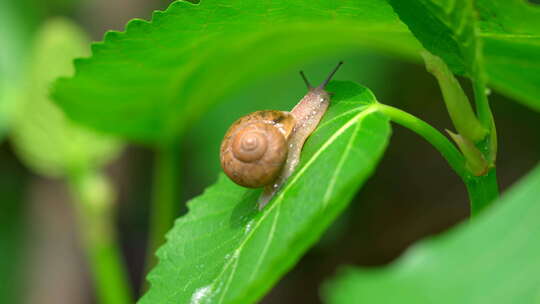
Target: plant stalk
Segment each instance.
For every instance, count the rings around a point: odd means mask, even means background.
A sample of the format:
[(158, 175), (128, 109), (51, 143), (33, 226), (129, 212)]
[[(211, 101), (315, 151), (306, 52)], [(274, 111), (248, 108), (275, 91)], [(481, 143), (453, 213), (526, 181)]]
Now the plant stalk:
[(68, 177), (68, 184), (73, 196), (77, 201), (75, 205), (83, 247), (87, 256), (96, 287), (99, 303), (108, 304), (128, 304), (133, 302), (125, 267), (116, 239), (113, 221), (113, 206), (114, 196), (105, 178), (96, 172), (87, 171), (79, 174), (73, 174)]
[(402, 126), (411, 130), (421, 136), (438, 150), (446, 160), (454, 171), (464, 180), (469, 174), (466, 169), (465, 163), (465, 159), (461, 153), (449, 139), (429, 124), (411, 114), (397, 108), (382, 104), (377, 104), (378, 110), (387, 116), (394, 122)]
[(165, 235), (172, 227), (175, 219), (179, 214), (179, 205), (181, 180), (180, 167), (181, 153), (178, 145), (172, 144), (170, 145), (165, 145), (156, 151), (156, 157), (154, 167), (153, 190), (153, 196), (151, 204), (150, 227), (145, 269), (147, 274), (154, 266), (158, 262), (155, 253), (157, 250), (165, 241)]
[(479, 176), (475, 176), (467, 169), (466, 160), (463, 155), (450, 140), (432, 126), (411, 114), (391, 106), (380, 104), (375, 105), (380, 112), (387, 116), (394, 122), (413, 131), (421, 136), (438, 150), (465, 184), (469, 195), (470, 200), (471, 216), (473, 217), (477, 215), (486, 207), (497, 198), (499, 194), (495, 168), (491, 168), (485, 175)]
[(488, 91), (483, 81), (479, 79), (472, 79), (473, 85), (474, 94), (475, 98), (476, 110), (480, 123), (487, 129), (491, 129), (492, 125), (493, 118), (488, 99), (487, 97)]
[(486, 175), (475, 177), (477, 176), (471, 177), (465, 182), (467, 188), (470, 201), (470, 208), (471, 218), (477, 215), (498, 198), (499, 194), (499, 189), (496, 174), (496, 169), (492, 168)]
[(484, 139), (488, 132), (489, 128), (482, 125), (480, 121), (476, 117), (468, 98), (459, 83), (443, 60), (437, 56), (433, 55), (428, 52), (423, 52), (422, 55), (424, 59), (427, 70), (435, 76), (439, 84), (448, 113), (456, 129), (460, 135), (473, 142), (478, 142)]
[(486, 87), (484, 83), (481, 79), (477, 78), (472, 80), (476, 106), (476, 110), (478, 114), (479, 120), (485, 127), (489, 132), (489, 136), (480, 144), (480, 148), (486, 156), (486, 158), (493, 164), (495, 163), (497, 151), (497, 135), (493, 115), (490, 108), (489, 103), (487, 96), (488, 92)]

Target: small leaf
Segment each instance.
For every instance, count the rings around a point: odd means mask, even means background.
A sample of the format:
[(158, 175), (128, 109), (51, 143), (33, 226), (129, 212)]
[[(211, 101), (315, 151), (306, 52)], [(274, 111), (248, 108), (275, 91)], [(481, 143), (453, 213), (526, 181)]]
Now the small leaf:
[(476, 176), (482, 176), (486, 174), (489, 170), (490, 166), (478, 148), (471, 141), (459, 134), (456, 134), (449, 130), (446, 131), (454, 141), (456, 143), (466, 160), (466, 168)]
[(345, 207), (357, 190), (373, 171), (384, 151), (390, 135), (389, 119), (377, 112), (376, 99), (369, 90), (350, 82), (332, 82), (327, 90), (335, 93), (330, 108), (317, 129), (309, 138), (304, 148), (300, 165), (279, 193), (261, 212), (257, 211), (257, 199), (261, 191), (237, 186), (222, 174), (216, 184), (208, 188), (205, 193), (188, 203), (189, 211), (187, 215), (179, 219), (167, 236), (168, 242), (158, 251), (159, 263), (149, 276), (151, 288), (139, 303), (252, 303), (261, 297), (300, 257), (321, 235), (334, 219)]
[(38, 34), (30, 61), (31, 68), (26, 81), (26, 91), (20, 105), (17, 110), (13, 124), (12, 140), (18, 154), (27, 165), (40, 174), (55, 176), (63, 176), (74, 173), (74, 171), (99, 166), (116, 154), (118, 147), (116, 142), (82, 128), (67, 120), (62, 112), (50, 100), (48, 96), (51, 83), (56, 77), (68, 75), (73, 71), (71, 62), (75, 57), (85, 54), (87, 41), (83, 32), (69, 21), (62, 19), (55, 19), (46, 23)]
[(275, 0), (271, 1), (245, 0), (232, 2), (220, 0), (203, 0), (198, 5), (176, 0), (165, 12), (155, 12), (151, 21), (133, 20), (129, 22), (125, 32), (107, 32), (103, 43), (94, 44), (92, 57), (76, 61), (76, 77), (60, 80), (56, 85), (53, 96), (69, 117), (88, 126), (134, 140), (148, 142), (161, 142), (174, 139), (210, 106), (247, 82), (308, 61), (325, 54), (342, 53), (369, 46), (415, 57), (420, 47), (384, 0), (351, 0), (335, 2), (302, 0), (298, 1)]
[(374, 270), (348, 269), (342, 273), (323, 290), (328, 303), (336, 304), (347, 303), (438, 303), (442, 304), (467, 303), (473, 304), (537, 303), (539, 298), (540, 244), (536, 239), (540, 232), (540, 200), (538, 193), (540, 182), (540, 165), (504, 195), (491, 209), (487, 210), (472, 222), (465, 223), (448, 233), (436, 238), (423, 242), (409, 250), (406, 255), (389, 267)]

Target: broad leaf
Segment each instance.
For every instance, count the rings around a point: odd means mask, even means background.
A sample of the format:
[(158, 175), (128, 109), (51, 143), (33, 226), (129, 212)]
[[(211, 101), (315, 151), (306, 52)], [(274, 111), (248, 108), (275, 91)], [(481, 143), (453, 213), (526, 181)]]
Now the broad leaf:
[(149, 276), (151, 288), (139, 303), (251, 303), (260, 298), (300, 257), (321, 235), (325, 229), (345, 207), (359, 187), (370, 175), (384, 152), (390, 133), (388, 118), (377, 112), (375, 99), (370, 91), (351, 82), (333, 82), (328, 90), (335, 93), (328, 112), (317, 129), (309, 138), (304, 148), (300, 165), (279, 193), (260, 213), (257, 209), (257, 199), (261, 190), (246, 189), (236, 185), (223, 175), (202, 195), (188, 203), (189, 211), (187, 215), (179, 219), (167, 236), (168, 242), (158, 251), (159, 263)]
[(473, 221), (463, 224), (449, 233), (422, 243), (413, 248), (396, 263), (384, 269), (372, 270), (348, 269), (324, 289), (327, 303), (338, 304), (347, 303), (449, 303), (487, 303), (491, 304), (504, 303), (538, 303), (540, 280), (540, 244), (537, 239), (540, 232), (540, 199), (538, 195), (540, 184), (540, 165), (501, 199), (495, 205)]
[(455, 73), (484, 78), (483, 73), (485, 72), (489, 84), (502, 92), (523, 102), (534, 109), (540, 110), (540, 9), (520, 0), (497, 1), (485, 0), (406, 0), (388, 0), (398, 14), (427, 50), (444, 59)]
[(93, 167), (98, 167), (116, 153), (118, 145), (110, 139), (104, 137), (82, 128), (65, 118), (64, 114), (49, 100), (49, 89), (53, 80), (59, 76), (69, 75), (72, 71), (71, 60), (86, 53), (86, 39), (84, 33), (73, 24), (66, 20), (56, 19), (46, 23), (37, 35), (36, 40), (30, 61), (30, 69), (25, 84), (26, 90), (15, 115), (13, 124), (12, 139), (17, 152), (23, 161), (35, 171), (41, 174), (55, 176), (73, 174), (75, 170), (83, 170)]
[(140, 141), (151, 142), (172, 140), (214, 102), (244, 83), (307, 61), (324, 54), (340, 54), (368, 46), (414, 56), (420, 47), (384, 0), (351, 0), (335, 2), (321, 1), (289, 1), (283, 0), (269, 1), (247, 0), (233, 2), (221, 0), (202, 0), (199, 5), (181, 1), (174, 2), (165, 12), (155, 12), (151, 22), (136, 19), (129, 22), (125, 32), (108, 32), (103, 43), (93, 44), (93, 57), (76, 61), (76, 74), (74, 78), (64, 79), (57, 83), (54, 95), (58, 103), (71, 118), (94, 128)]
[(485, 68), (489, 76), (490, 82), (494, 87), (519, 100), (540, 112), (540, 7), (528, 3), (524, 0), (508, 0), (502, 1), (476, 0), (476, 4), (480, 18), (480, 25), (482, 30), (480, 34), (484, 45), (484, 55), (486, 63)]
[(404, 1), (396, 0), (388, 0), (394, 9), (426, 49), (432, 53), (444, 59), (447, 65), (457, 74), (472, 74), (472, 68), (476, 58), (477, 43), (475, 33), (475, 20), (472, 1), (466, 0), (444, 0), (440, 1), (430, 0), (408, 0)]

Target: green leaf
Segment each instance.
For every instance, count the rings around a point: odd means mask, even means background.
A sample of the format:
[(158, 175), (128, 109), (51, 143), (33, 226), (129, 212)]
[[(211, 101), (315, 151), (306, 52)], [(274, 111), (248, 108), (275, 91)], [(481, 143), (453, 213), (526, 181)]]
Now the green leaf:
[(369, 90), (350, 82), (332, 82), (327, 90), (335, 93), (328, 112), (315, 132), (310, 136), (304, 148), (300, 165), (279, 193), (261, 212), (257, 211), (257, 199), (261, 191), (237, 186), (222, 174), (216, 184), (208, 188), (205, 193), (188, 203), (189, 211), (187, 215), (179, 219), (167, 236), (168, 242), (158, 251), (159, 263), (149, 276), (152, 287), (139, 303), (251, 303), (259, 299), (300, 257), (307, 249), (317, 241), (325, 229), (346, 206), (359, 187), (373, 171), (384, 151), (390, 134), (390, 127), (387, 118), (378, 112), (375, 98)]
[(472, 2), (468, 0), (443, 0), (439, 1), (429, 0), (388, 0), (398, 15), (407, 25), (411, 31), (428, 51), (442, 58), (454, 73), (463, 75), (466, 74), (472, 74), (472, 69), (476, 56), (476, 48), (478, 47), (475, 34), (475, 21)]
[(30, 62), (30, 71), (26, 80), (26, 91), (14, 118), (12, 134), (12, 140), (18, 154), (27, 165), (40, 174), (56, 176), (71, 174), (75, 171), (90, 168), (96, 168), (116, 154), (118, 147), (116, 142), (82, 128), (65, 118), (64, 114), (49, 99), (49, 89), (53, 80), (59, 76), (69, 75), (73, 71), (71, 62), (74, 58), (85, 54), (87, 41), (83, 32), (70, 22), (63, 19), (56, 19), (45, 23), (37, 36)]
[(406, 255), (389, 267), (375, 270), (348, 269), (342, 273), (323, 290), (328, 303), (336, 304), (345, 303), (464, 303), (494, 303), (537, 303), (539, 299), (540, 245), (536, 238), (540, 233), (540, 200), (538, 193), (540, 182), (540, 165), (501, 198), (495, 205), (473, 221), (465, 223), (446, 234), (424, 242), (410, 249)]
[(175, 139), (189, 124), (195, 120), (210, 106), (225, 95), (250, 81), (309, 61), (322, 55), (341, 54), (367, 46), (415, 56), (420, 47), (384, 0), (351, 0), (335, 2), (302, 0), (298, 1), (277, 0), (273, 1), (244, 0), (234, 2), (219, 0), (204, 0), (197, 4), (180, 1), (175, 2), (164, 12), (155, 12), (152, 21), (132, 20), (124, 33), (107, 32), (103, 43), (93, 44), (93, 57), (76, 61), (76, 75), (72, 78), (60, 80), (55, 87), (54, 96), (58, 103), (71, 118), (91, 127), (139, 141), (161, 142)]
[(540, 111), (540, 7), (528, 3), (524, 0), (508, 0), (502, 1), (476, 0), (480, 21), (481, 32), (480, 36), (483, 41), (485, 62), (490, 63), (485, 66), (490, 82), (495, 88), (524, 103), (535, 110)]
[(24, 89), (22, 82), (23, 75), (27, 69), (26, 62), (26, 58), (30, 43), (30, 38), (38, 19), (36, 12), (36, 7), (32, 1), (24, 0), (19, 1), (0, 1), (0, 45), (2, 49), (0, 53), (0, 140), (3, 139), (11, 121), (14, 110), (19, 100)]
[(540, 108), (540, 9), (520, 0), (497, 1), (485, 0), (406, 0), (388, 0), (400, 17), (427, 50), (444, 59), (454, 73), (474, 77), (486, 77), (489, 85), (539, 111)]

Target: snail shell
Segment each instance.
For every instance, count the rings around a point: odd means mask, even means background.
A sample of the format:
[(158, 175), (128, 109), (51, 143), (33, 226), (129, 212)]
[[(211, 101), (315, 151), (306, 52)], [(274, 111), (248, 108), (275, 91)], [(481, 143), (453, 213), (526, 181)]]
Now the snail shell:
[(228, 130), (222, 143), (220, 156), (221, 166), (228, 177), (241, 186), (253, 188), (265, 187), (259, 198), (259, 209), (263, 208), (279, 190), (293, 173), (300, 161), (300, 155), (305, 141), (315, 129), (324, 115), (329, 105), (331, 95), (324, 89), (343, 62), (339, 62), (323, 83), (316, 87), (312, 87), (302, 71), (301, 74), (308, 88), (308, 92), (290, 112), (268, 110), (255, 112), (239, 119)]
[(288, 138), (295, 124), (295, 119), (289, 112), (268, 110), (254, 112), (239, 119), (229, 128), (222, 143), (220, 157), (221, 165), (225, 172), (233, 181), (242, 186), (252, 188), (258, 188), (269, 184), (276, 180), (286, 161), (288, 150)]

